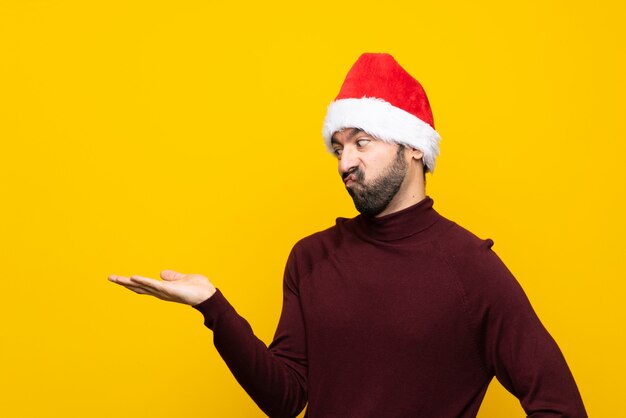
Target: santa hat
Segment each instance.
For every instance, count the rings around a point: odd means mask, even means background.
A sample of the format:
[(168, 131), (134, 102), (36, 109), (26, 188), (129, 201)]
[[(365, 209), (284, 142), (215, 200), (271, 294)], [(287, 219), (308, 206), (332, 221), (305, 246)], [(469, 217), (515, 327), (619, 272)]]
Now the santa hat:
[(420, 83), (401, 67), (391, 55), (383, 53), (366, 53), (361, 55), (349, 71), (337, 97), (328, 107), (323, 128), (323, 135), (327, 148), (332, 151), (331, 138), (334, 133), (346, 128), (359, 128), (371, 135), (385, 141), (400, 143), (424, 152), (423, 161), (426, 171), (433, 172), (436, 158), (439, 153), (440, 136), (435, 130), (431, 109), (425, 92)]

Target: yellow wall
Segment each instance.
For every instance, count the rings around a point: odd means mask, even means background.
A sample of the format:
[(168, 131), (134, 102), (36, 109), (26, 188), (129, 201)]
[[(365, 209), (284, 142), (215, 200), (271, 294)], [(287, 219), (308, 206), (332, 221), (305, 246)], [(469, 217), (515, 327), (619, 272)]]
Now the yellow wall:
[[(335, 96), (350, 65), (362, 51), (389, 51), (427, 88), (442, 141), (437, 169), (426, 186), (439, 211), (484, 238), (494, 238), (494, 248), (519, 279), (547, 328), (559, 343), (573, 371), (591, 416), (612, 418), (623, 411), (626, 340), (624, 330), (626, 177), (623, 164), (626, 151), (623, 1), (429, 1), (398, 4), (376, 1), (322, 1), (309, 6), (196, 1), (66, 1), (4, 0), (0, 2), (0, 258), (0, 417), (31, 417), (262, 417), (216, 354), (199, 314), (190, 308), (141, 297), (107, 282), (109, 273), (153, 276), (164, 268), (207, 274), (224, 292), (265, 341), (270, 342), (281, 306), (281, 276), (288, 252), (297, 239), (332, 224), (336, 216), (352, 216), (356, 213), (336, 174), (335, 161), (324, 151), (320, 131), (327, 103)], [(488, 393), (480, 418), (524, 416), (516, 400), (495, 383)]]

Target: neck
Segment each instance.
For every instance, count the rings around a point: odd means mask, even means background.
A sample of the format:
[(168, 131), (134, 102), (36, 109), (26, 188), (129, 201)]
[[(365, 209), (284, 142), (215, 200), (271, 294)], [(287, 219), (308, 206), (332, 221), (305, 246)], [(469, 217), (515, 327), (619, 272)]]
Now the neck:
[(407, 208), (416, 204), (423, 200), (425, 198), (425, 194), (424, 190), (415, 190), (414, 193), (407, 194), (403, 196), (398, 196), (399, 192), (385, 209), (379, 214), (375, 217), (379, 217), (391, 214)]
[(378, 217), (369, 217), (361, 215), (357, 216), (355, 223), (362, 237), (368, 240), (385, 241), (393, 241), (405, 238), (416, 234), (427, 229), (442, 217), (433, 209), (433, 199), (427, 196), (424, 199), (414, 205), (387, 215)]

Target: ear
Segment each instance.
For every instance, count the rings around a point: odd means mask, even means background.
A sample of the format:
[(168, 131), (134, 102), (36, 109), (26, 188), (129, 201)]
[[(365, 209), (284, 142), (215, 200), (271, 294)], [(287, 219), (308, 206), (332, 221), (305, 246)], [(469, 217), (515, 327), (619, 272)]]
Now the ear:
[(419, 160), (423, 158), (424, 154), (421, 150), (414, 148), (410, 148), (410, 152), (411, 158), (416, 159), (414, 160)]

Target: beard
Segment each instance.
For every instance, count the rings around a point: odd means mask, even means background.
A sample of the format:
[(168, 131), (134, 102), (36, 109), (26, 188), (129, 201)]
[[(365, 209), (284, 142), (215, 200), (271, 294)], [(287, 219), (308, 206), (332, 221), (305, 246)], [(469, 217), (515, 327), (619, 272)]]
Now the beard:
[(364, 172), (358, 167), (352, 171), (344, 174), (344, 178), (349, 175), (354, 175), (355, 179), (354, 186), (346, 189), (352, 198), (356, 208), (362, 215), (375, 217), (386, 209), (389, 204), (399, 190), (406, 175), (408, 165), (403, 156), (403, 151), (404, 147), (400, 146), (394, 160), (383, 172), (380, 176), (372, 181), (369, 185), (364, 182)]

